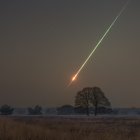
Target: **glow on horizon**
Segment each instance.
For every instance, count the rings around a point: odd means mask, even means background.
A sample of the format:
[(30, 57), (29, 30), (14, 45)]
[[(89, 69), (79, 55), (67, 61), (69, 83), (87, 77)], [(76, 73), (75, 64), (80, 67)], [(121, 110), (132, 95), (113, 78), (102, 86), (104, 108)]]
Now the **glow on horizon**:
[(94, 48), (92, 51), (81, 66), (78, 70), (77, 72), (73, 77), (69, 85), (74, 81), (75, 81), (77, 77), (88, 61), (99, 46), (105, 37), (109, 32), (117, 20), (121, 15), (126, 8), (130, 0), (128, 0), (122, 8), (121, 10), (113, 21), (109, 27), (105, 32)]

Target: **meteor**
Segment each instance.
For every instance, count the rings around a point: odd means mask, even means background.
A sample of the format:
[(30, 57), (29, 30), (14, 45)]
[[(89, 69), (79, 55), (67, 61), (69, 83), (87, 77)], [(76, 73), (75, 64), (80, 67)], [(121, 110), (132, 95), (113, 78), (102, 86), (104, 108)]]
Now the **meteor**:
[(72, 82), (74, 82), (79, 74), (86, 64), (96, 50), (99, 46), (105, 37), (109, 32), (113, 26), (116, 22), (117, 20), (121, 15), (126, 8), (130, 0), (128, 0), (122, 8), (118, 14), (110, 25), (105, 32), (98, 42), (94, 48), (88, 56), (84, 62), (73, 77), (72, 77), (71, 81), (69, 85), (70, 86)]
[(77, 75), (76, 75), (72, 77), (72, 81), (75, 81), (77, 77)]

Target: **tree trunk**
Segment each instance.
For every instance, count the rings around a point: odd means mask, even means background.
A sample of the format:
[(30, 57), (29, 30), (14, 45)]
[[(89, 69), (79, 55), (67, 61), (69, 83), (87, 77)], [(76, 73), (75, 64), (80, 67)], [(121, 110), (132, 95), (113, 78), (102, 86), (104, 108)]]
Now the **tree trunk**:
[(98, 107), (96, 102), (95, 107), (94, 115), (96, 116), (97, 114)]
[(87, 116), (89, 116), (89, 106), (88, 108), (87, 106), (86, 111)]

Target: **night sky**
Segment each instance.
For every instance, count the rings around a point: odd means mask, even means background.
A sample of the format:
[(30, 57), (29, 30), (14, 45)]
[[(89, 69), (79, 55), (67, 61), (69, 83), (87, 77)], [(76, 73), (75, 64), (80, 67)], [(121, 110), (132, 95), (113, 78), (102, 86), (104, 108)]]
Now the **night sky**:
[(72, 77), (77, 71), (81, 65), (85, 60), (105, 31), (114, 19), (126, 1), (127, 0), (0, 0), (0, 105), (7, 104), (14, 106), (21, 107), (33, 106), (37, 104), (47, 107), (53, 107), (65, 104), (74, 104), (74, 99), (77, 92), (83, 88), (89, 86), (93, 87), (98, 86), (102, 89), (111, 102), (113, 107), (140, 107), (140, 0), (131, 0), (131, 2), (111, 30), (100, 46), (79, 75), (76, 81), (68, 88), (66, 88)]

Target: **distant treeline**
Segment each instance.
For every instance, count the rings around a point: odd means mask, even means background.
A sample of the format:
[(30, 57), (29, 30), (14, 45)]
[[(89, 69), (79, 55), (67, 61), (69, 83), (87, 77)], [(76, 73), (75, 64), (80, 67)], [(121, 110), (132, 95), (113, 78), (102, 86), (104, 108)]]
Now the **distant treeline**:
[[(101, 114), (111, 113), (112, 111), (111, 107), (111, 103), (109, 101), (105, 96), (105, 95), (99, 87), (86, 87), (79, 91), (78, 91), (75, 97), (75, 104), (74, 106), (70, 105), (64, 105), (56, 109), (58, 115), (77, 114), (84, 114), (89, 115), (94, 113), (94, 115)], [(27, 107), (27, 114), (30, 115), (39, 115), (43, 114), (42, 109), (42, 107), (38, 105), (37, 105), (33, 108), (29, 107), (28, 109)], [(8, 105), (3, 105), (2, 107), (1, 105), (0, 111), (1, 115), (9, 115), (13, 114), (14, 108), (13, 108)]]
[[(30, 108), (32, 107), (26, 108), (14, 108), (8, 105), (2, 105), (0, 108), (0, 114), (3, 115), (83, 115), (87, 113), (86, 108), (80, 107), (75, 107), (71, 105), (64, 105), (60, 107), (56, 108), (49, 108), (45, 109), (38, 105), (34, 106), (36, 107)], [(99, 108), (98, 109), (98, 114), (108, 114), (112, 113), (112, 109), (108, 108), (101, 107)], [(89, 110), (90, 114), (94, 114), (95, 110), (95, 109), (91, 107), (90, 109), (89, 107)]]
[[(55, 108), (42, 108), (41, 106), (37, 105), (35, 107), (31, 108), (32, 107), (26, 108), (14, 108), (8, 105), (2, 105), (0, 108), (0, 114), (3, 115), (85, 115), (86, 113), (86, 109), (81, 107), (77, 107), (70, 105), (65, 105)], [(98, 109), (98, 114), (103, 115), (103, 114), (114, 115), (140, 115), (140, 109), (138, 108), (113, 108), (115, 109), (100, 107)], [(90, 107), (89, 110), (89, 112), (91, 115), (94, 114), (95, 109), (92, 107)]]
[[(21, 109), (14, 108), (8, 105), (2, 105), (0, 108), (0, 114), (3, 115), (13, 115), (11, 114), (18, 115), (83, 115), (85, 114), (89, 116), (90, 114), (94, 114), (95, 116), (99, 114), (120, 114), (120, 110), (116, 110), (111, 108), (111, 104), (107, 97), (105, 95), (103, 91), (98, 87), (86, 87), (79, 91), (78, 91), (75, 97), (75, 104), (74, 106), (70, 105), (63, 105), (59, 107), (51, 109), (47, 109), (45, 110), (39, 105), (34, 106), (36, 107), (29, 107), (26, 109)], [(140, 111), (137, 110), (137, 114), (140, 114)], [(126, 115), (127, 113), (126, 109), (125, 111), (123, 111)], [(131, 114), (136, 114), (132, 112)]]

